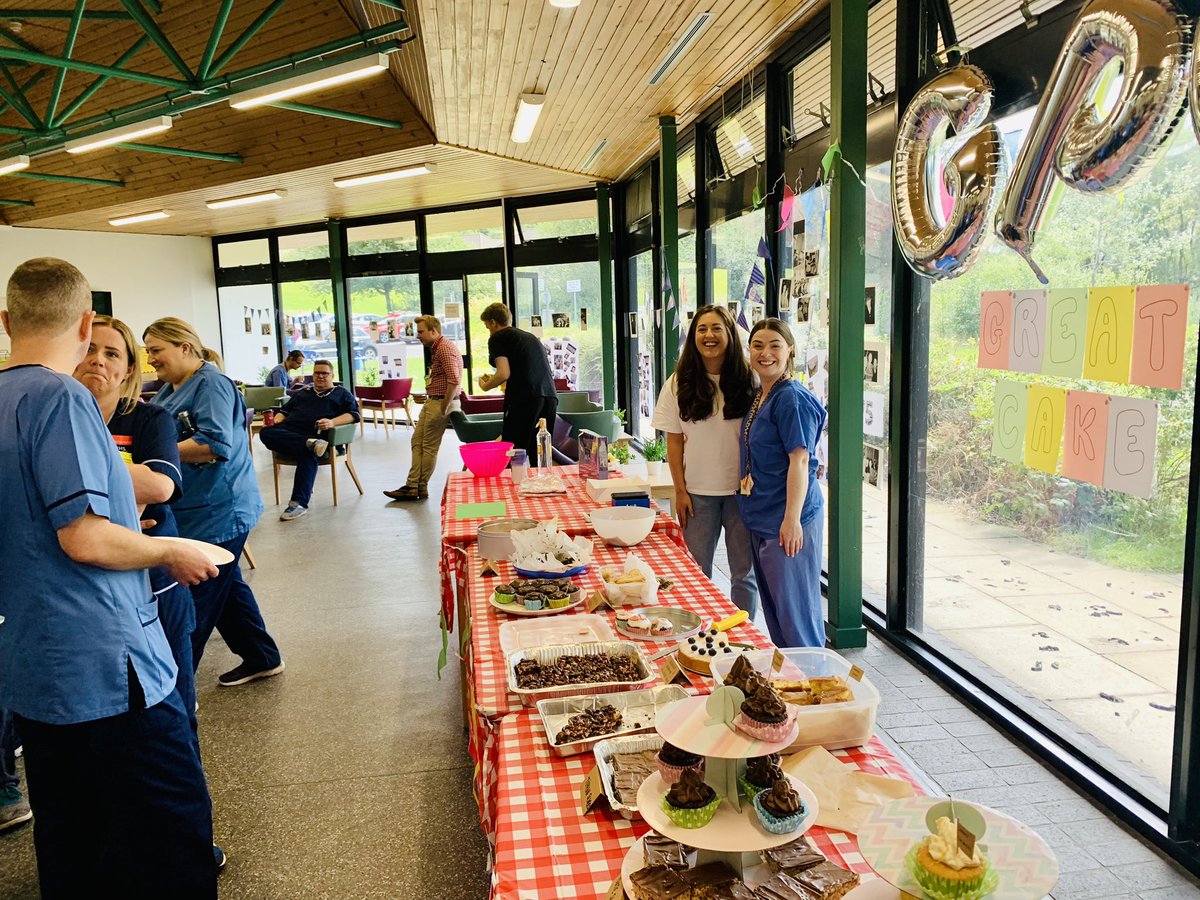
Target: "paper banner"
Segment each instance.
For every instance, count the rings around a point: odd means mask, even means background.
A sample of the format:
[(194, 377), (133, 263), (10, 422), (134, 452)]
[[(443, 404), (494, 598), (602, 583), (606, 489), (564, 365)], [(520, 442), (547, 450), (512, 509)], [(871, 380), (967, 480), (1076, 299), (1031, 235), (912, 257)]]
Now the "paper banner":
[(1115, 490), (1145, 498), (1152, 496), (1154, 484), (1158, 404), (1154, 400), (1112, 396), (1108, 402), (1108, 435), (1103, 486), (1108, 489)]
[(1045, 290), (1014, 291), (1012, 302), (1012, 321), (1010, 355), (1008, 368), (1013, 371), (1032, 373), (1041, 372), (1046, 342), (1046, 318), (1047, 298)]
[(1027, 410), (1024, 449), (1024, 462), (1028, 467), (1050, 474), (1056, 473), (1062, 439), (1065, 410), (1065, 393), (1063, 389), (1030, 384), (1027, 389)]
[(1066, 395), (1065, 421), (1062, 474), (1066, 477), (1102, 486), (1104, 480), (1105, 458), (1108, 436), (1108, 408), (1110, 396), (1102, 394), (1079, 391), (1068, 391)]
[(1010, 352), (1009, 353), (1012, 324), (1012, 293), (1008, 291), (988, 291), (981, 294), (980, 330), (978, 356), (978, 367), (989, 369), (1008, 369)]
[(1181, 390), (1187, 329), (1189, 286), (1185, 284), (1141, 286), (1136, 289), (1133, 341), (1130, 380), (1133, 384)]
[(1133, 342), (1134, 290), (1133, 286), (1090, 288), (1083, 377), (1090, 379), (1128, 383), (1130, 370), (1130, 357)]
[(863, 431), (867, 435), (879, 438), (885, 437), (885, 410), (886, 396), (882, 393), (870, 391), (864, 391), (863, 422)]
[(777, 233), (784, 232), (791, 224), (794, 208), (795, 195), (791, 187), (785, 182), (783, 189), (783, 196), (780, 208), (780, 225), (777, 229)]
[(1084, 338), (1087, 326), (1088, 300), (1087, 290), (1083, 288), (1069, 289), (1051, 289), (1048, 294), (1046, 348), (1041, 367), (1042, 374), (1068, 378), (1078, 378), (1082, 376), (1084, 353)]
[(1012, 381), (998, 380), (995, 391), (992, 454), (1009, 462), (1018, 463), (1023, 462), (1025, 438), (1027, 395), (1026, 385)]
[(721, 268), (713, 268), (712, 273), (713, 295), (711, 303), (715, 304), (728, 303), (728, 270)]

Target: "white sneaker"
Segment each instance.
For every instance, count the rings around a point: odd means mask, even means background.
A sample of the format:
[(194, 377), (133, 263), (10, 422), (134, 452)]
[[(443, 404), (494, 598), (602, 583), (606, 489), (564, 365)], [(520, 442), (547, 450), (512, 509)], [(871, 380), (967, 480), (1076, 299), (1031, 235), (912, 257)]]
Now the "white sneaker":
[(280, 521), (290, 521), (302, 517), (308, 513), (308, 508), (293, 502), (289, 502), (288, 506), (280, 516)]
[(306, 445), (315, 457), (321, 458), (324, 457), (328, 449), (329, 445), (328, 441), (318, 438), (308, 439)]

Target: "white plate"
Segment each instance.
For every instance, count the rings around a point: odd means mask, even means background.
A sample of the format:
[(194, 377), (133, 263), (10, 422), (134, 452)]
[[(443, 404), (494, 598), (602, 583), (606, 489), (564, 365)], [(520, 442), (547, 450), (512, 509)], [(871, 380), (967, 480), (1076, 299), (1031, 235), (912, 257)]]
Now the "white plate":
[(723, 724), (710, 724), (711, 720), (706, 708), (708, 696), (688, 698), (659, 711), (656, 722), (657, 731), (665, 740), (690, 753), (725, 759), (737, 759), (761, 756), (784, 751), (796, 740), (799, 726), (794, 725), (786, 738), (777, 742), (766, 742), (751, 738)]
[(150, 536), (157, 540), (177, 542), (188, 545), (204, 554), (214, 565), (221, 566), (234, 561), (233, 553), (218, 545), (188, 538), (169, 536)]
[(701, 828), (690, 829), (677, 826), (667, 816), (661, 806), (661, 798), (670, 789), (658, 773), (652, 773), (642, 784), (637, 797), (638, 810), (648, 825), (665, 836), (698, 849), (726, 852), (752, 852), (783, 845), (803, 835), (815, 822), (819, 811), (817, 799), (809, 788), (790, 775), (785, 775), (800, 795), (807, 808), (807, 813), (797, 830), (781, 835), (773, 834), (763, 828), (751, 801), (741, 800), (742, 811), (738, 812), (723, 799), (712, 820)]
[(494, 591), (489, 597), (489, 602), (494, 608), (514, 616), (531, 617), (540, 617), (554, 615), (572, 610), (582, 604), (585, 598), (584, 592), (581, 590), (576, 592), (580, 598), (564, 608), (547, 608), (540, 610), (529, 610), (519, 601), (507, 604), (500, 603), (495, 600)]
[(538, 619), (505, 621), (500, 625), (499, 634), (501, 650), (505, 656), (518, 650), (550, 644), (581, 643), (595, 641), (613, 641), (616, 637), (606, 619), (601, 615), (582, 613), (566, 619)]
[(703, 622), (699, 616), (691, 611), (673, 607), (637, 607), (636, 612), (649, 618), (662, 617), (671, 620), (675, 629), (669, 634), (640, 633), (630, 630), (620, 619), (616, 619), (616, 628), (622, 634), (635, 639), (656, 642), (678, 641), (698, 633)]

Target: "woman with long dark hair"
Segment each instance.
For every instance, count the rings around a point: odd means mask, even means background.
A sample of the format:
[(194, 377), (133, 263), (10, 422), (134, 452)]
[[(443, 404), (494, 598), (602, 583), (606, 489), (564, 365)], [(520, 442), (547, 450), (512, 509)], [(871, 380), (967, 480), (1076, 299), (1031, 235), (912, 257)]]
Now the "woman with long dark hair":
[(827, 413), (814, 395), (792, 378), (796, 345), (789, 327), (777, 318), (769, 318), (756, 323), (749, 336), (750, 365), (761, 382), (741, 427), (741, 479), (737, 498), (749, 534), (755, 573), (770, 637), (778, 647), (824, 647), (825, 632), (820, 589), (824, 499), (816, 475), (816, 452)]
[(732, 600), (753, 617), (757, 611), (757, 593), (749, 550), (749, 538), (739, 513), (736, 495), (739, 475), (738, 428), (753, 398), (752, 378), (732, 317), (724, 306), (705, 306), (695, 312), (674, 373), (668, 378), (661, 391), (651, 425), (667, 435), (668, 460), (675, 488), (675, 509), (689, 549), (707, 576), (711, 577), (714, 553), (723, 528), (731, 572)]

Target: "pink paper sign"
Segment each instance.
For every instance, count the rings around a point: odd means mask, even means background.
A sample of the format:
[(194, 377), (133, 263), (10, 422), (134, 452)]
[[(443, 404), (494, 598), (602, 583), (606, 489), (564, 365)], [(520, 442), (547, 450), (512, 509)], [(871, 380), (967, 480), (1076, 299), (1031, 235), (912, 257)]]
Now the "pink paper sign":
[(1080, 391), (1067, 391), (1065, 417), (1062, 471), (1063, 476), (1097, 485), (1103, 485), (1108, 427), (1109, 395)]
[(1130, 381), (1135, 384), (1177, 390), (1181, 389), (1187, 328), (1189, 286), (1185, 284), (1139, 286), (1136, 291), (1133, 342)]
[(1007, 370), (1009, 365), (1012, 325), (1012, 293), (1008, 291), (988, 291), (981, 294), (981, 306), (978, 363), (978, 368)]

